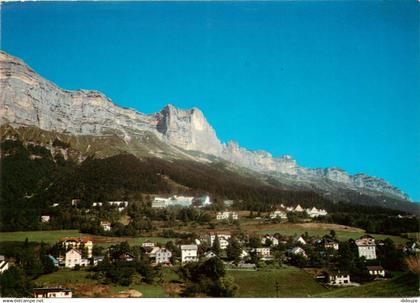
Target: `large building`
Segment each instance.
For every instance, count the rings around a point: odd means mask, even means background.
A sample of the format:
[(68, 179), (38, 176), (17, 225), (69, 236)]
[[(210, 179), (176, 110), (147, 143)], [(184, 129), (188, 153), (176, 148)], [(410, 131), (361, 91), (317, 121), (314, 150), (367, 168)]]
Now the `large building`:
[(181, 259), (182, 263), (191, 262), (197, 262), (198, 260), (198, 246), (196, 245), (181, 245)]
[(165, 248), (160, 248), (155, 254), (155, 260), (157, 264), (168, 264), (170, 263), (170, 259), (172, 256), (172, 252)]
[(270, 213), (270, 218), (273, 219), (278, 218), (283, 219), (287, 219), (287, 215), (286, 212), (285, 212), (281, 210), (276, 210)]
[(90, 238), (72, 237), (68, 237), (60, 239), (61, 245), (67, 250), (72, 248), (80, 250), (86, 250), (87, 256), (89, 258), (93, 257), (92, 256), (93, 247), (93, 243), (91, 239)]
[(355, 241), (356, 244), (358, 248), (358, 251), (359, 257), (364, 257), (368, 260), (371, 260), (376, 259), (376, 246), (375, 241), (373, 238), (365, 236)]
[(229, 244), (229, 240), (231, 237), (231, 235), (229, 234), (209, 234), (207, 239), (207, 243), (211, 246), (209, 247), (213, 247), (214, 242), (217, 235), (218, 241), (219, 239), (220, 249), (225, 250)]
[(194, 198), (195, 197), (179, 196), (174, 195), (174, 196), (167, 198), (159, 197), (155, 197), (153, 201), (152, 202), (152, 208), (163, 208), (175, 206), (188, 207), (192, 205)]
[(68, 288), (56, 287), (54, 288), (34, 288), (33, 291), (33, 296), (36, 298), (72, 298), (72, 290)]
[(237, 220), (238, 218), (238, 214), (235, 212), (226, 211), (224, 212), (218, 212), (216, 216), (216, 219), (219, 220), (229, 220), (227, 219)]

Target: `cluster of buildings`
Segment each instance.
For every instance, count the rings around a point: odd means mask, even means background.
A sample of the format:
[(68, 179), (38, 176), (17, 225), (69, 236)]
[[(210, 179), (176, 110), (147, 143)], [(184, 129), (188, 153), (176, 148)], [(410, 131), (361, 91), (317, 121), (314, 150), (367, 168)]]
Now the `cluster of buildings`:
[(315, 207), (305, 209), (300, 206), (300, 204), (299, 203), (296, 207), (290, 206), (286, 206), (282, 204), (281, 203), (280, 208), (282, 209), (273, 211), (269, 215), (271, 219), (279, 218), (282, 219), (287, 219), (287, 212), (297, 213), (301, 213), (305, 212), (309, 217), (314, 218), (322, 216), (325, 216), (329, 213), (324, 209), (318, 209)]
[(183, 207), (189, 207), (195, 205), (199, 207), (205, 207), (211, 205), (212, 203), (209, 196), (206, 195), (198, 198), (189, 196), (180, 196), (174, 195), (172, 196), (167, 198), (163, 197), (155, 197), (152, 202), (152, 208), (159, 208), (176, 207), (174, 206)]
[(231, 211), (226, 211), (222, 212), (218, 212), (216, 215), (216, 220), (238, 220), (239, 217), (237, 212)]

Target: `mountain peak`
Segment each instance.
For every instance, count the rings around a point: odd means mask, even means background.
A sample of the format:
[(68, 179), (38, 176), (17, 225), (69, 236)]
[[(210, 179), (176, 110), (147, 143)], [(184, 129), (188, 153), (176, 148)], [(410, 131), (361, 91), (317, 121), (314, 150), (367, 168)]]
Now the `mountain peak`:
[(83, 90), (73, 91), (64, 90), (37, 74), (22, 61), (4, 52), (0, 52), (0, 124), (9, 124), (13, 126), (34, 126), (46, 131), (69, 133), (76, 136), (81, 135), (100, 136), (114, 134), (128, 142), (139, 140), (136, 136), (150, 133), (156, 136), (164, 146), (184, 154), (180, 149), (188, 151), (197, 151), (224, 159), (236, 165), (275, 177), (298, 188), (318, 189), (322, 192), (328, 191), (332, 188), (358, 190), (362, 189), (382, 193), (405, 200), (409, 200), (408, 196), (382, 179), (367, 176), (362, 174), (351, 176), (346, 172), (338, 168), (320, 169), (310, 169), (299, 166), (291, 156), (273, 157), (270, 153), (262, 151), (250, 151), (231, 141), (226, 144), (222, 144), (201, 110), (195, 107), (187, 110), (180, 109), (171, 104), (166, 105), (160, 112), (148, 115), (118, 106), (100, 92)]

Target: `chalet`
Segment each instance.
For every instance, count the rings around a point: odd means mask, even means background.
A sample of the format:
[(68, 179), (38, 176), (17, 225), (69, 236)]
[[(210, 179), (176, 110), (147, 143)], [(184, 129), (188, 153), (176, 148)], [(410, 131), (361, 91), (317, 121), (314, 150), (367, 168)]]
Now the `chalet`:
[(209, 234), (208, 236), (207, 243), (212, 247), (214, 243), (216, 237), (216, 235), (218, 239), (220, 244), (220, 249), (222, 249), (223, 250), (227, 248), (229, 244), (229, 240), (231, 237), (231, 235), (229, 234)]
[(281, 210), (276, 210), (272, 212), (271, 212), (269, 216), (270, 216), (270, 219), (274, 219), (278, 218), (283, 219), (287, 219), (287, 215), (286, 212), (285, 212)]
[(198, 246), (196, 245), (181, 245), (181, 259), (182, 263), (191, 262), (197, 262), (198, 260), (198, 253), (197, 255)]
[(111, 223), (108, 221), (101, 221), (100, 224), (103, 230), (106, 231), (111, 231)]
[(143, 242), (142, 245), (143, 248), (150, 247), (155, 247), (155, 243), (149, 240), (147, 240)]
[(296, 212), (304, 212), (304, 209), (298, 204), (294, 209), (293, 211)]
[(258, 247), (260, 248), (256, 248), (255, 250), (258, 256), (262, 258), (267, 258), (271, 257), (271, 252), (270, 247)]
[(385, 269), (381, 266), (367, 266), (368, 271), (371, 276), (380, 277), (385, 277)]
[(156, 257), (156, 253), (160, 250), (160, 247), (155, 246), (153, 247), (147, 247), (145, 248), (146, 252), (146, 253), (149, 257), (150, 258), (154, 258)]
[(48, 215), (45, 215), (41, 216), (41, 222), (44, 223), (48, 223), (50, 221), (51, 217)]
[(337, 272), (332, 272), (328, 273), (328, 282), (330, 285), (339, 286), (347, 285), (351, 285), (350, 276), (348, 273), (344, 273), (339, 271)]
[(0, 274), (1, 274), (7, 270), (9, 269), (9, 263), (2, 254), (0, 257)]
[(261, 242), (264, 246), (268, 242), (272, 244), (269, 246), (275, 246), (279, 245), (279, 240), (275, 237), (271, 235), (264, 235), (266, 236), (262, 237)]
[(331, 249), (338, 250), (339, 248), (339, 243), (336, 241), (332, 239), (328, 238), (323, 238), (322, 240), (322, 244), (325, 249)]
[(374, 238), (373, 238), (369, 236), (364, 236), (354, 242), (357, 244), (359, 257), (364, 257), (368, 260), (371, 260), (376, 259), (376, 246)]
[(309, 217), (314, 218), (327, 215), (327, 211), (323, 209), (318, 209), (315, 207), (310, 208), (312, 209), (306, 209), (305, 211), (308, 215)]
[(57, 288), (34, 288), (33, 291), (33, 296), (36, 298), (72, 298), (72, 290), (69, 288), (55, 287)]
[(298, 236), (298, 235), (293, 238), (293, 243), (299, 243), (303, 245), (306, 245), (306, 241), (304, 240), (302, 236)]
[(93, 243), (91, 239), (90, 238), (72, 237), (68, 237), (60, 239), (60, 242), (63, 247), (65, 247), (66, 250), (71, 248), (78, 249), (80, 250), (85, 249), (87, 253), (87, 257), (90, 258), (92, 257)]
[(291, 249), (287, 250), (287, 253), (290, 255), (301, 255), (306, 258), (307, 258), (307, 255), (303, 248), (296, 246), (298, 247), (295, 247)]
[(172, 252), (169, 250), (165, 248), (160, 248), (155, 254), (155, 258), (156, 264), (170, 264), (170, 260), (172, 256)]
[(225, 211), (223, 212), (218, 212), (216, 216), (216, 220), (226, 220), (230, 219), (233, 220), (237, 220), (238, 218), (238, 214), (235, 212)]
[(82, 254), (79, 250), (74, 249), (70, 249), (70, 250), (66, 252), (65, 257), (65, 267), (68, 268), (73, 268), (77, 265), (81, 266)]

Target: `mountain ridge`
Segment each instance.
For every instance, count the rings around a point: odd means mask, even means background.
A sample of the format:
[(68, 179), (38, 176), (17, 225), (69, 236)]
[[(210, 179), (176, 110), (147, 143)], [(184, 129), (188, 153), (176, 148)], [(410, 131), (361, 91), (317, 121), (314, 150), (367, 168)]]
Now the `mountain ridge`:
[[(2, 90), (0, 97), (0, 125), (10, 124), (15, 127), (24, 126), (34, 126), (44, 130), (72, 134), (78, 136), (90, 135), (94, 136), (117, 135), (128, 145), (140, 138), (145, 138), (145, 134), (151, 134), (164, 143), (166, 151), (160, 152), (159, 148), (148, 152), (152, 156), (166, 157), (169, 153), (173, 157), (180, 156), (191, 157), (191, 152), (197, 152), (222, 159), (242, 167), (277, 178), (294, 185), (319, 191), (327, 195), (344, 188), (356, 191), (372, 191), (391, 196), (404, 201), (411, 201), (407, 195), (383, 179), (360, 174), (351, 175), (339, 168), (306, 168), (299, 166), (291, 156), (274, 157), (266, 151), (250, 151), (231, 141), (223, 144), (218, 138), (215, 131), (198, 108), (183, 110), (169, 104), (159, 112), (147, 115), (133, 109), (123, 108), (115, 104), (101, 92), (89, 90), (70, 91), (61, 89), (53, 83), (41, 77), (21, 60), (1, 51), (0, 56), (0, 83)], [(142, 145), (147, 145), (147, 141), (142, 141)]]

